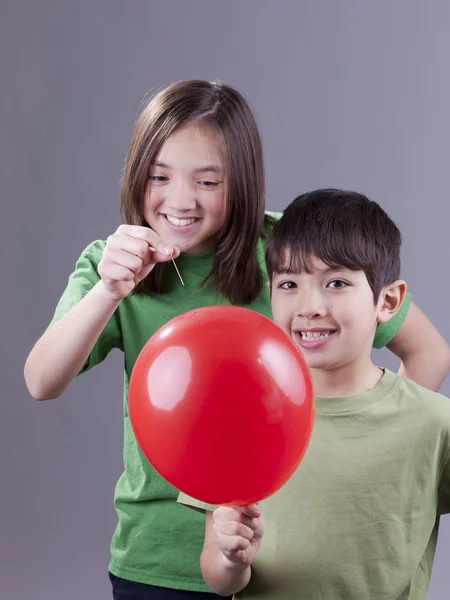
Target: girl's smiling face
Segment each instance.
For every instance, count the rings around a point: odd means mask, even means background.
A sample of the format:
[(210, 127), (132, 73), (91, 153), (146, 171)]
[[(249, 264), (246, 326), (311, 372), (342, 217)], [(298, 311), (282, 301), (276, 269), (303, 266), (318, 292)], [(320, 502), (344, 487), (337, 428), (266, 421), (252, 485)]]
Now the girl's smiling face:
[(148, 224), (157, 232), (161, 239), (187, 253), (200, 253), (211, 249), (216, 245), (217, 235), (225, 223), (227, 202), (227, 176), (221, 141), (209, 127), (190, 124), (173, 133), (163, 144), (152, 165), (144, 197), (144, 216)]

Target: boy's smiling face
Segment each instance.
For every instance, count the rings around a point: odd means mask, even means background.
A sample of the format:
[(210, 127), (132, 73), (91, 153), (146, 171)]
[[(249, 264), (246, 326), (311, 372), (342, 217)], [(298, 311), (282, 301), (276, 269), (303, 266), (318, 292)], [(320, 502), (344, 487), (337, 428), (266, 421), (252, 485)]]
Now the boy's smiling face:
[(310, 368), (317, 369), (332, 370), (350, 366), (352, 363), (366, 365), (370, 358), (377, 322), (387, 320), (388, 316), (384, 313), (384, 289), (375, 305), (373, 294), (364, 271), (331, 267), (316, 257), (311, 257), (311, 273), (273, 273), (271, 285), (271, 295), (273, 319), (294, 341), (303, 354)]

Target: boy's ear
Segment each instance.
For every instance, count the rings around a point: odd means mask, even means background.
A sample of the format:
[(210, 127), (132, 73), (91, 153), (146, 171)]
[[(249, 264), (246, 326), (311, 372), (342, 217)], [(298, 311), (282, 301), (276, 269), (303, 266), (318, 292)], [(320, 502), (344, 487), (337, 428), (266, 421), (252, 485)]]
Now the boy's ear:
[(397, 280), (392, 283), (384, 287), (380, 295), (378, 306), (378, 312), (377, 319), (378, 323), (384, 323), (390, 320), (399, 310), (404, 300), (407, 289), (406, 281), (401, 280)]

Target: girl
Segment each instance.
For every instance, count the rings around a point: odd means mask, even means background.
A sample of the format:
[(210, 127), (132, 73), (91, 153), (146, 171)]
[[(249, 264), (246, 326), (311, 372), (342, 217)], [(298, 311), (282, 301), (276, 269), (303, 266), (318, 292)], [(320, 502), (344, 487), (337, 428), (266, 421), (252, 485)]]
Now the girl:
[[(270, 304), (264, 264), (264, 238), (275, 218), (264, 212), (264, 178), (261, 142), (253, 115), (243, 97), (230, 86), (198, 80), (175, 83), (155, 96), (138, 118), (127, 158), (121, 194), (124, 223), (107, 241), (94, 241), (80, 256), (51, 324), (30, 353), (25, 366), (25, 378), (30, 393), (39, 400), (59, 397), (74, 377), (101, 362), (114, 347), (124, 351), (125, 372), (124, 425), (124, 472), (116, 486), (115, 503), (119, 521), (111, 544), (110, 576), (115, 600), (162, 599), (199, 599), (210, 593), (200, 574), (199, 557), (202, 549), (204, 516), (177, 504), (178, 492), (161, 478), (145, 460), (132, 433), (127, 407), (128, 382), (135, 361), (145, 343), (159, 327), (180, 313), (201, 306), (232, 303), (246, 306), (270, 317)], [(396, 321), (379, 330), (378, 343), (384, 345), (394, 337), (393, 350), (403, 359), (403, 372), (429, 386), (437, 388), (448, 368), (445, 343), (423, 314), (407, 302)], [(171, 259), (175, 259), (184, 282), (183, 288)]]

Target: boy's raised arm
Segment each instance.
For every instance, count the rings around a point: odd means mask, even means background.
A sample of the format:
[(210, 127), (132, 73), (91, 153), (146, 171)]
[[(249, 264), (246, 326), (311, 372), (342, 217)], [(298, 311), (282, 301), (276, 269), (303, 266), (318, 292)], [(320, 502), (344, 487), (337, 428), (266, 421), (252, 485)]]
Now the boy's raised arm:
[(395, 336), (386, 346), (402, 360), (399, 373), (432, 390), (437, 391), (450, 370), (450, 346), (425, 314), (419, 308), (412, 301), (409, 310), (404, 322)]

